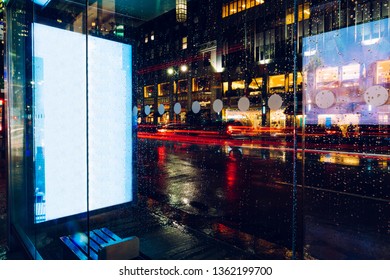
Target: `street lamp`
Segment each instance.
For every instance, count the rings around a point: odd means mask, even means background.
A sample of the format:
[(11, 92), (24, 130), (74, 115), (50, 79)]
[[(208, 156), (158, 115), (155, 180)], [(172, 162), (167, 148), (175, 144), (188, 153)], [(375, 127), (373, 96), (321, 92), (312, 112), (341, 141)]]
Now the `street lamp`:
[(184, 64), (179, 67), (179, 70), (177, 70), (173, 67), (168, 68), (167, 70), (167, 74), (171, 76), (173, 75), (177, 75), (178, 76), (180, 72), (184, 73), (188, 71), (188, 66), (185, 64)]
[[(178, 82), (180, 73), (186, 73), (188, 70), (188, 66), (184, 64), (180, 66), (178, 70), (177, 70), (173, 67), (171, 67), (167, 69), (167, 73), (168, 75), (173, 77), (172, 85), (169, 96), (169, 101), (170, 105), (169, 116), (170, 121), (174, 119), (174, 115), (173, 96), (173, 89), (174, 85), (176, 85), (175, 94), (175, 103), (179, 102), (178, 101), (178, 89), (179, 85)], [(176, 119), (177, 121), (178, 119), (178, 113)]]

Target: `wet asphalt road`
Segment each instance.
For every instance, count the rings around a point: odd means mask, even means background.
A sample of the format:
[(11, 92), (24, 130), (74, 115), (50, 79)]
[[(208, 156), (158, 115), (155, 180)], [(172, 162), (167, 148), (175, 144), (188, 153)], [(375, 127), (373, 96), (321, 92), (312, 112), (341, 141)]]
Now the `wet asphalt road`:
[[(143, 196), (151, 198), (175, 212), (178, 219), (194, 228), (231, 243), (239, 245), (246, 244), (248, 251), (251, 240), (260, 240), (271, 247), (286, 248), (288, 252), (293, 247), (309, 258), (332, 259), (388, 259), (390, 255), (389, 207), (390, 203), (389, 176), (389, 158), (385, 156), (367, 156), (356, 154), (336, 154), (322, 151), (297, 153), (295, 171), (293, 165), (294, 160), (293, 152), (282, 147), (253, 147), (249, 146), (235, 147), (212, 145), (198, 145), (169, 141), (138, 139), (138, 176), (139, 193)], [(297, 199), (293, 200), (294, 171), (296, 178)]]

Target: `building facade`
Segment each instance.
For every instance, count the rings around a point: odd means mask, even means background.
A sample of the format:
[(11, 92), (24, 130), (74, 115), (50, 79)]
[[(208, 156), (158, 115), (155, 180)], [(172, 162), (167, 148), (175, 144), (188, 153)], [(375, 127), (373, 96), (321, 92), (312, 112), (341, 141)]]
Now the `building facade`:
[[(141, 60), (139, 67), (140, 114), (142, 122), (165, 123), (174, 121), (173, 115), (158, 114), (157, 106), (162, 103), (168, 112), (178, 101), (183, 109), (179, 119), (185, 123), (185, 112), (191, 111), (191, 101), (199, 101), (204, 112), (210, 117), (215, 114), (211, 106), (216, 99), (221, 99), (225, 105), (222, 115), (225, 120), (236, 117), (249, 119), (256, 127), (292, 127), (294, 117), (294, 100), (298, 100), (295, 115), (298, 124), (302, 127), (302, 85), (303, 75), (302, 62), (305, 55), (303, 51), (303, 39), (309, 37), (389, 17), (388, 1), (321, 1), (299, 2), (297, 13), (298, 23), (294, 26), (294, 10), (289, 1), (281, 1), (269, 3), (265, 1), (210, 1), (210, 3), (188, 3), (188, 20), (184, 23), (175, 23), (175, 10), (141, 26), (139, 30)], [(283, 100), (283, 106), (276, 110), (269, 109), (268, 100), (274, 94), (279, 94)], [(239, 97), (247, 96), (251, 104), (250, 109), (243, 115), (238, 108)], [(156, 108), (153, 114), (146, 115), (140, 105)], [(166, 71), (171, 66), (176, 67), (176, 77), (172, 78)], [(184, 73), (178, 70), (181, 64), (188, 65), (189, 71)]]

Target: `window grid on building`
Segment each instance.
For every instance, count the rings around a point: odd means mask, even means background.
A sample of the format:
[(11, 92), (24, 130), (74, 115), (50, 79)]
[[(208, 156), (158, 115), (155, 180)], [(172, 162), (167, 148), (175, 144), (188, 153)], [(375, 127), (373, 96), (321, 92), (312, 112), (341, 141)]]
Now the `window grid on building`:
[(222, 18), (224, 18), (243, 11), (262, 4), (266, 1), (264, 0), (235, 0), (237, 1), (232, 1), (228, 3), (223, 5), (222, 10)]

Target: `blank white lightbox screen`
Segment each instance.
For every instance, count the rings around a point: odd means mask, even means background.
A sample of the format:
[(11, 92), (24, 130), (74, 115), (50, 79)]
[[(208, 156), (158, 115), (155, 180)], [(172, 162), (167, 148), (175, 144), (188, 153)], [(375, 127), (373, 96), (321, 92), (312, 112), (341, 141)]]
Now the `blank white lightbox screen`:
[(36, 222), (46, 221), (130, 202), (133, 200), (132, 139), (132, 50), (130, 45), (91, 36), (74, 32), (34, 23), (33, 28), (33, 69), (34, 155), (36, 207)]

